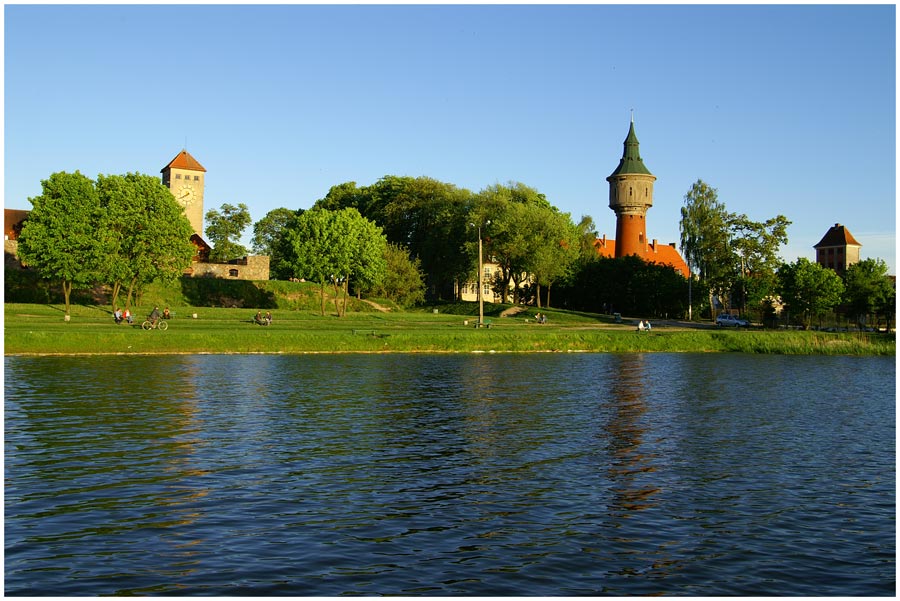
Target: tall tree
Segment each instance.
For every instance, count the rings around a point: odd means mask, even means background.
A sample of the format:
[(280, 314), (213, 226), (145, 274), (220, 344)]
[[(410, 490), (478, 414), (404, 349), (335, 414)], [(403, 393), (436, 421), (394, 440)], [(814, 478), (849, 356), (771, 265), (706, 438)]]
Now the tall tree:
[(865, 259), (849, 266), (843, 276), (844, 288), (844, 302), (847, 307), (848, 317), (852, 316), (859, 328), (865, 327), (868, 316), (875, 315), (883, 310), (892, 298), (894, 288), (888, 275), (888, 269), (886, 263), (880, 259)]
[(381, 284), (375, 286), (372, 291), (375, 295), (389, 299), (397, 303), (400, 307), (407, 308), (425, 300), (425, 286), (419, 260), (411, 258), (405, 248), (395, 244), (389, 244), (385, 255), (386, 263), (385, 276)]
[(254, 253), (270, 257), (271, 275), (272, 279), (280, 277), (277, 267), (282, 262), (279, 253), (279, 240), (285, 228), (295, 215), (303, 213), (302, 208), (295, 211), (285, 208), (278, 208), (268, 212), (262, 219), (254, 224), (251, 242)]
[(535, 298), (537, 307), (542, 307), (542, 287), (546, 292), (546, 307), (550, 307), (550, 290), (553, 284), (564, 279), (578, 258), (580, 251), (580, 234), (568, 213), (561, 213), (553, 207), (545, 208), (534, 206), (529, 209), (532, 226), (530, 244), (530, 256), (526, 258), (525, 267), (535, 282)]
[(745, 214), (730, 214), (727, 219), (731, 238), (731, 246), (739, 263), (739, 276), (737, 280), (737, 294), (742, 310), (749, 305), (761, 310), (764, 299), (774, 294), (777, 283), (776, 272), (780, 263), (778, 252), (781, 245), (787, 244), (787, 227), (792, 223), (785, 216), (779, 215), (764, 222), (751, 221)]
[[(292, 277), (307, 279), (319, 283), (321, 298), (321, 313), (325, 315), (325, 288), (329, 283), (335, 288), (335, 303), (339, 317), (345, 313), (347, 289), (351, 278), (362, 287), (378, 285), (383, 278), (385, 267), (386, 241), (380, 229), (371, 222), (362, 217), (356, 209), (351, 208), (335, 211), (313, 208), (295, 217), (286, 228), (282, 240), (282, 262), (289, 270)], [(344, 294), (344, 306), (342, 310), (337, 303), (340, 289)]]
[(221, 211), (214, 209), (207, 212), (205, 217), (207, 225), (205, 231), (208, 238), (213, 245), (213, 249), (210, 253), (210, 258), (215, 261), (224, 262), (248, 255), (247, 249), (238, 242), (247, 226), (251, 224), (252, 220), (246, 204), (240, 203), (236, 206), (226, 203), (221, 206)]
[(801, 320), (807, 330), (813, 318), (817, 318), (840, 303), (844, 287), (840, 277), (832, 270), (801, 257), (791, 264), (783, 264), (778, 271), (780, 294), (789, 311), (790, 315)]
[(385, 176), (373, 185), (361, 188), (351, 181), (331, 188), (325, 198), (318, 200), (313, 207), (334, 210), (354, 207), (365, 217), (381, 227), (389, 242), (408, 248), (412, 259), (419, 260), (425, 275), (429, 293), (435, 297), (441, 297), (444, 291), (451, 290), (453, 281), (466, 273), (469, 267), (468, 258), (459, 241), (465, 237), (466, 216), (472, 195), (469, 191), (426, 177)]
[(680, 228), (682, 253), (692, 274), (696, 271), (702, 284), (708, 289), (711, 319), (714, 305), (713, 296), (717, 294), (721, 297), (730, 287), (735, 275), (729, 242), (728, 215), (723, 204), (718, 202), (718, 191), (701, 180), (697, 180), (685, 196), (681, 214)]
[(130, 306), (132, 295), (144, 285), (156, 280), (171, 280), (178, 277), (189, 266), (195, 249), (190, 240), (193, 229), (182, 208), (175, 200), (168, 188), (163, 185), (157, 177), (136, 173), (123, 175), (98, 176), (97, 189), (103, 212), (102, 223), (97, 235), (104, 240), (105, 261), (102, 270), (104, 279), (112, 284), (112, 304), (116, 305), (119, 292), (124, 285), (126, 292), (126, 307)]
[(73, 287), (85, 286), (96, 280), (105, 258), (103, 239), (97, 236), (102, 213), (98, 195), (94, 182), (76, 170), (74, 173), (58, 172), (41, 182), (42, 195), (29, 199), (33, 207), (23, 226), (19, 239), (18, 251), (22, 261), (39, 272), (43, 278), (61, 281), (65, 304), (65, 320), (70, 320), (70, 298)]

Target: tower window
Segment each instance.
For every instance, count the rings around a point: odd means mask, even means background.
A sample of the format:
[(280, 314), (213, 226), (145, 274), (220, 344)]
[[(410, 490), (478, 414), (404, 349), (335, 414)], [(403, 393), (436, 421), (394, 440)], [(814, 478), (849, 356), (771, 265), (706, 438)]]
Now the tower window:
[(632, 196), (632, 189), (633, 188), (629, 187), (629, 196)]
[(194, 177), (194, 181), (199, 181), (199, 176), (195, 175)]
[(181, 174), (177, 174), (175, 175), (176, 179), (181, 179)]

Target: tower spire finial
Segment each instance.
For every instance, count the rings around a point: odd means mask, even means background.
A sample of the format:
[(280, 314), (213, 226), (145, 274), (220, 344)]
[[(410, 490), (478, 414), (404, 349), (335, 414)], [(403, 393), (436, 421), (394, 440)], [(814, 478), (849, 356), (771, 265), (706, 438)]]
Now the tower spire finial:
[(634, 121), (634, 110), (632, 107), (631, 112), (631, 122), (633, 125)]

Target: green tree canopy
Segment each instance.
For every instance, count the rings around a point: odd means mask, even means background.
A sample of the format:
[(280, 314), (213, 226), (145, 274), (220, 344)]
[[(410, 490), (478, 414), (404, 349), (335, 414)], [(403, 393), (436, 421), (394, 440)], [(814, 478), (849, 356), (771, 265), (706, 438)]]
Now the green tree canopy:
[(681, 214), (680, 228), (682, 253), (691, 273), (698, 273), (700, 282), (708, 288), (710, 308), (714, 306), (712, 299), (713, 294), (723, 295), (730, 287), (735, 274), (729, 242), (728, 215), (723, 204), (718, 202), (718, 191), (701, 180), (697, 180), (685, 196)]
[(810, 326), (811, 320), (820, 316), (840, 303), (844, 287), (840, 277), (832, 270), (801, 257), (793, 263), (783, 265), (778, 269), (779, 292), (791, 316), (800, 319), (806, 329)]
[(729, 214), (728, 223), (731, 239), (731, 247), (739, 266), (736, 291), (741, 307), (746, 309), (748, 305), (762, 310), (764, 300), (774, 294), (777, 284), (776, 272), (780, 263), (778, 252), (781, 246), (787, 243), (787, 228), (791, 223), (786, 217), (780, 215), (762, 222), (751, 221), (745, 214)]
[(321, 312), (325, 315), (325, 285), (330, 282), (335, 288), (335, 301), (337, 305), (337, 290), (342, 287), (344, 292), (344, 309), (338, 309), (338, 314), (343, 315), (346, 308), (346, 293), (351, 279), (361, 288), (374, 287), (381, 283), (386, 267), (385, 255), (387, 243), (380, 229), (353, 208), (335, 211), (314, 208), (298, 215), (286, 226), (282, 240), (281, 250), (282, 262), (292, 277), (306, 279), (319, 283), (321, 292)]
[(65, 316), (68, 321), (70, 314), (70, 297), (73, 287), (86, 286), (96, 280), (106, 258), (103, 238), (98, 235), (98, 226), (101, 221), (102, 211), (97, 190), (93, 181), (76, 170), (74, 173), (57, 172), (41, 182), (42, 195), (29, 199), (33, 207), (24, 223), (18, 241), (18, 251), (22, 261), (30, 267), (36, 269), (43, 278), (61, 281), (65, 302)]
[(252, 220), (246, 204), (240, 203), (236, 206), (226, 203), (221, 206), (221, 211), (213, 209), (207, 212), (205, 217), (207, 225), (205, 231), (209, 241), (214, 245), (209, 257), (214, 261), (225, 262), (248, 255), (247, 249), (238, 242), (247, 226), (251, 224)]
[(261, 220), (254, 224), (251, 242), (254, 253), (270, 257), (271, 277), (276, 278), (281, 276), (277, 266), (281, 264), (280, 249), (280, 239), (283, 232), (295, 215), (302, 214), (302, 208), (295, 211), (285, 208), (278, 208), (268, 212)]
[(392, 243), (386, 247), (386, 267), (385, 276), (381, 284), (374, 287), (372, 291), (374, 295), (386, 298), (396, 303), (405, 309), (425, 300), (425, 286), (419, 260), (410, 258), (407, 249)]
[(113, 286), (112, 305), (116, 304), (120, 288), (126, 287), (126, 306), (130, 306), (132, 294), (142, 286), (156, 280), (171, 280), (179, 276), (190, 264), (196, 249), (190, 241), (192, 228), (180, 205), (176, 202), (170, 191), (154, 176), (136, 173), (123, 175), (98, 175), (97, 188), (103, 212), (97, 235), (103, 239), (106, 258), (103, 264), (102, 277)]
[(859, 327), (863, 327), (866, 323), (867, 316), (883, 313), (886, 307), (893, 303), (894, 295), (894, 287), (888, 275), (888, 269), (886, 263), (880, 259), (866, 259), (849, 266), (843, 276), (844, 288), (844, 295), (843, 300), (847, 307), (848, 316), (852, 316)]

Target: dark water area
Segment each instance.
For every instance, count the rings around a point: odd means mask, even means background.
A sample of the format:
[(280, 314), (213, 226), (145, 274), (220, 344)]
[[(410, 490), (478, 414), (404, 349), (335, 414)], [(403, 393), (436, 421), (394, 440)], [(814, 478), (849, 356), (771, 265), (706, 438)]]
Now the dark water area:
[(10, 595), (431, 595), (816, 595), (895, 595), (895, 358), (671, 354), (469, 355), (190, 356), (5, 359), (5, 594)]

